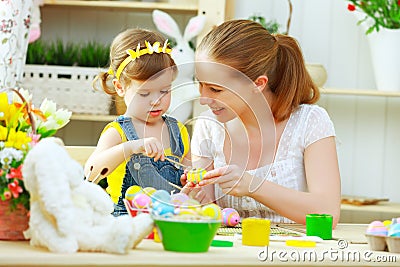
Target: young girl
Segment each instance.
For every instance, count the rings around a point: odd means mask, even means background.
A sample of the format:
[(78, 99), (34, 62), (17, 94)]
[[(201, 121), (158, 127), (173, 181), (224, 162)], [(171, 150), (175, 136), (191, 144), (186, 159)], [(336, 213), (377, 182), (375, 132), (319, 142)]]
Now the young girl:
[(207, 168), (208, 172), (197, 188), (190, 183), (182, 191), (189, 194), (204, 202), (215, 201), (223, 208), (228, 207), (237, 209), (242, 217), (253, 216), (267, 218), (274, 222), (289, 222), (305, 223), (306, 215), (310, 213), (327, 213), (333, 215), (333, 226), (338, 222), (340, 210), (340, 179), (336, 149), (334, 126), (326, 111), (315, 104), (319, 97), (319, 91), (306, 70), (300, 47), (292, 37), (285, 35), (272, 35), (258, 23), (245, 20), (235, 20), (226, 22), (215, 28), (204, 37), (196, 51), (196, 75), (200, 85), (200, 103), (209, 106), (210, 110), (205, 116), (197, 120), (192, 138), (192, 160), (195, 166)]
[(85, 173), (89, 181), (97, 182), (106, 176), (108, 184), (107, 190), (115, 204), (114, 215), (116, 216), (127, 213), (123, 201), (127, 189), (133, 185), (138, 185), (143, 188), (148, 187), (170, 191), (175, 189), (170, 183), (180, 185), (180, 177), (184, 171), (165, 159), (166, 157), (178, 162), (189, 161), (189, 138), (187, 130), (182, 124), (171, 117), (164, 115), (170, 105), (171, 97), (171, 83), (176, 75), (177, 69), (175, 64), (170, 55), (171, 50), (168, 46), (167, 40), (156, 33), (140, 29), (130, 29), (119, 34), (113, 41), (110, 51), (110, 67), (108, 72), (100, 73), (93, 82), (95, 90), (99, 81), (104, 91), (109, 94), (117, 94), (123, 98), (127, 108), (126, 113), (107, 125), (100, 136), (96, 149), (85, 164)]

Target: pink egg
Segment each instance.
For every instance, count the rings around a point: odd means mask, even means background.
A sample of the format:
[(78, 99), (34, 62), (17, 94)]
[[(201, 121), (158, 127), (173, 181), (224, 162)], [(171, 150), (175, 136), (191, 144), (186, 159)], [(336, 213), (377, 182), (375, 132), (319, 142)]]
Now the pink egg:
[(143, 193), (138, 193), (140, 194), (135, 195), (132, 201), (132, 205), (133, 204), (135, 208), (142, 209), (149, 207), (151, 203), (151, 199), (148, 195)]
[(231, 208), (224, 208), (222, 211), (222, 223), (227, 226), (236, 226), (240, 221), (240, 216), (238, 212), (235, 209)]
[(388, 231), (387, 227), (382, 223), (384, 222), (378, 221), (372, 221), (368, 226), (366, 232), (366, 234), (372, 235), (385, 236), (387, 235)]

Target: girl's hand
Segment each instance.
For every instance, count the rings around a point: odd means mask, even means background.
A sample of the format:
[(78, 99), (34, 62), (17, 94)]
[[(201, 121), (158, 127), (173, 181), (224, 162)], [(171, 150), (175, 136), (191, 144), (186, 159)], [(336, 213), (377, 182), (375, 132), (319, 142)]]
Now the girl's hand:
[(256, 190), (262, 181), (258, 178), (249, 174), (245, 171), (236, 165), (228, 165), (226, 166), (209, 171), (204, 175), (203, 180), (199, 182), (199, 186), (203, 186), (213, 184), (217, 184), (221, 187), (223, 194), (228, 194), (234, 196), (249, 196), (251, 192)]
[(187, 178), (187, 174), (188, 170), (185, 169), (183, 174), (182, 174), (180, 178), (180, 183), (181, 181), (182, 186), (184, 186), (188, 183)]
[(213, 200), (202, 187), (196, 185), (191, 182), (187, 182), (183, 188), (182, 187), (181, 193), (184, 193), (188, 195), (189, 197), (194, 199), (198, 201), (202, 204), (208, 204), (213, 203)]
[(158, 161), (160, 158), (163, 162), (165, 160), (164, 151), (162, 144), (156, 138), (152, 137), (147, 137), (149, 138), (145, 138), (132, 141), (136, 143), (134, 143), (133, 154), (138, 154), (142, 153), (149, 157), (155, 158), (154, 159), (154, 161)]

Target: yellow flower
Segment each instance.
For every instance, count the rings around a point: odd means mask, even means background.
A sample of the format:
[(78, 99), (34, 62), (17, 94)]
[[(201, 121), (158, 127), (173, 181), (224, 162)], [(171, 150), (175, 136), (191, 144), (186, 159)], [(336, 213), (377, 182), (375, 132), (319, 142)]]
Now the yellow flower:
[(3, 92), (4, 93), (0, 93), (0, 121), (6, 121), (9, 115), (9, 107), (7, 93)]
[(24, 150), (28, 149), (28, 143), (32, 141), (31, 137), (28, 136), (26, 132), (19, 131), (15, 131), (15, 129), (10, 129), (8, 139), (5, 143), (5, 147), (12, 147), (20, 150)]
[(7, 137), (8, 130), (7, 128), (0, 125), (0, 141), (5, 141)]
[(4, 121), (6, 126), (13, 128), (17, 127), (19, 117), (20, 117), (21, 108), (19, 108), (13, 103), (14, 104), (9, 104), (8, 102), (8, 98), (7, 93), (3, 92), (5, 93), (0, 93), (0, 121)]

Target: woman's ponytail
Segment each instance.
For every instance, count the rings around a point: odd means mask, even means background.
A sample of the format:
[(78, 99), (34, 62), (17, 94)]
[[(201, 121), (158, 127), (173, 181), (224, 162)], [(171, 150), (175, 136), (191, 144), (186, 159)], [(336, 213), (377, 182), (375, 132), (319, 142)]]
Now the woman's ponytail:
[(275, 37), (277, 41), (277, 48), (275, 74), (273, 78), (268, 83), (271, 90), (276, 96), (276, 100), (271, 108), (277, 121), (281, 121), (287, 119), (292, 111), (301, 104), (309, 104), (314, 103), (318, 100), (320, 95), (319, 90), (312, 80), (305, 66), (303, 56), (300, 47), (295, 39), (287, 35), (277, 34)]

